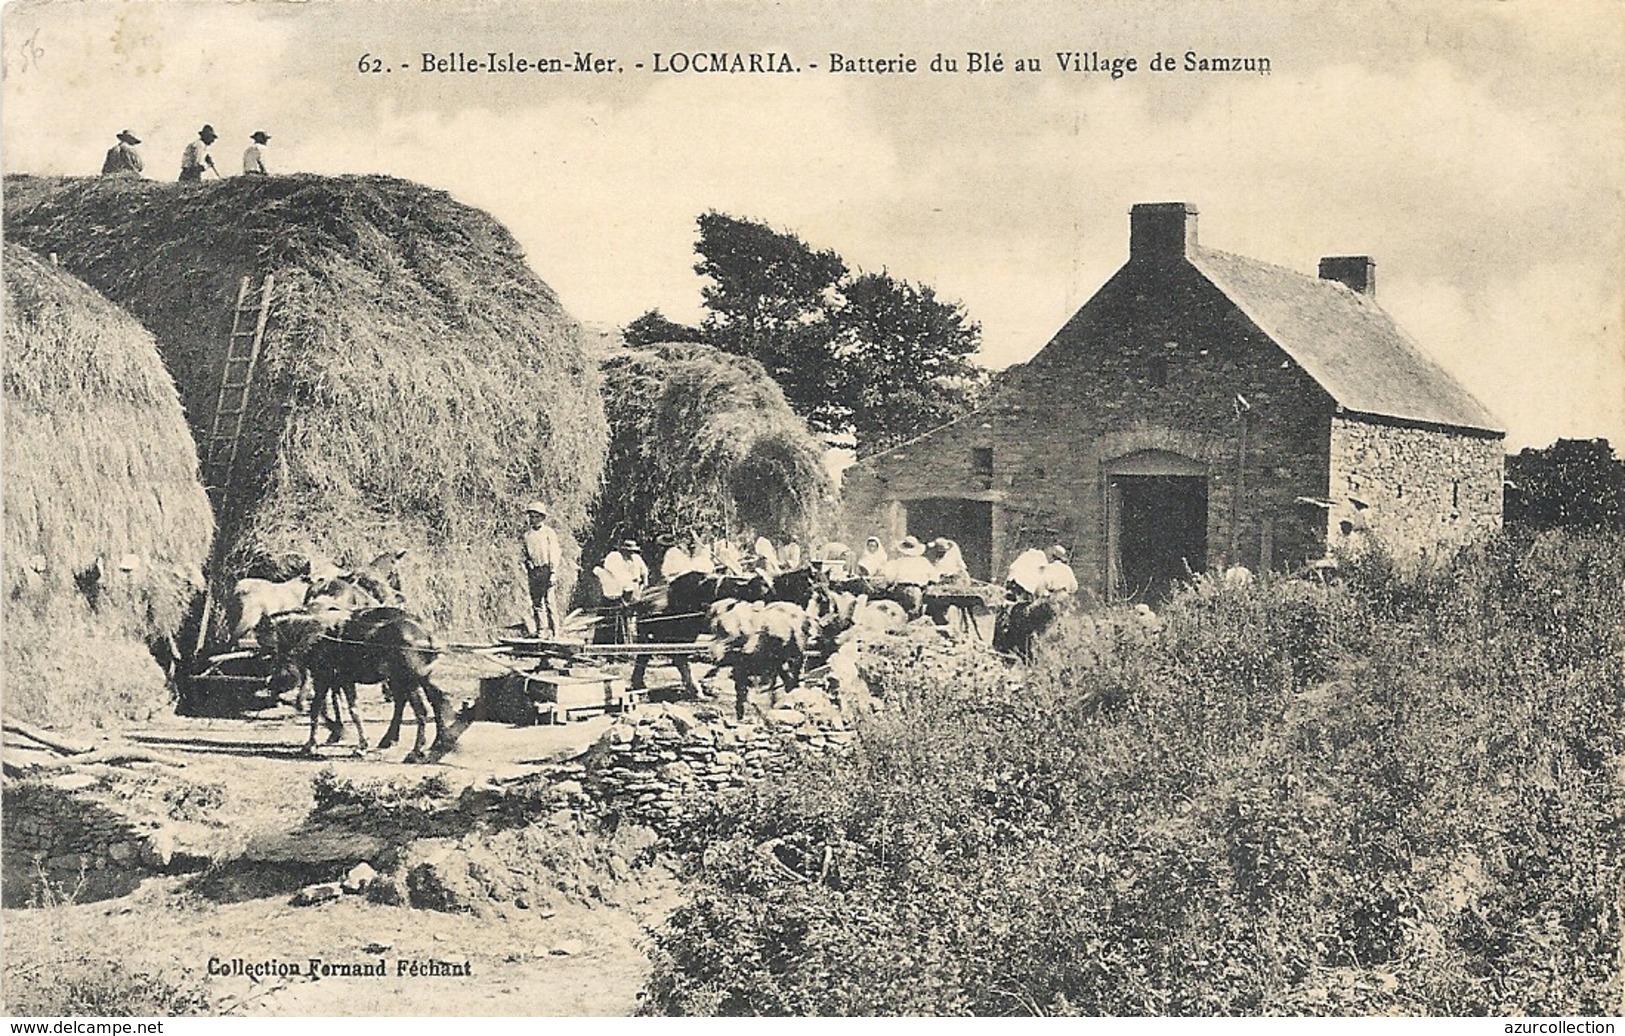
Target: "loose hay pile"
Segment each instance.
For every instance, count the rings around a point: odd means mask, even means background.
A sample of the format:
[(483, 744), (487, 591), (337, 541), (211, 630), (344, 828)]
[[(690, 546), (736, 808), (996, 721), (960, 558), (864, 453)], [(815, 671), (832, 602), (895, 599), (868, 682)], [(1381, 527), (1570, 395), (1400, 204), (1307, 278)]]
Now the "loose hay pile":
[(226, 560), (215, 579), (245, 572), (257, 558), (296, 551), (361, 562), (383, 550), (407, 548), (402, 577), (409, 602), (440, 626), (510, 622), (520, 593), (516, 554), (522, 504), (537, 495), (550, 501), (570, 555), (599, 482), (607, 436), (596, 371), (583, 352), (579, 327), (530, 269), (509, 233), (488, 215), (416, 184), (380, 176), (330, 178), (302, 175), (180, 185), (137, 180), (6, 178), (6, 229), (11, 238), (60, 255), (63, 263), (137, 316), (156, 335), (201, 443), (212, 420), (239, 279), (275, 274), (276, 290), (235, 476), (219, 515)]
[(606, 544), (629, 536), (646, 542), (663, 533), (677, 533), (693, 528), (776, 538), (806, 538), (816, 532), (831, 488), (821, 461), (823, 448), (787, 404), (781, 391), (757, 361), (724, 353), (704, 345), (671, 344), (614, 353), (603, 362), (605, 403), (612, 429), (609, 458), (594, 527), (594, 540)]
[(73, 725), (140, 718), (167, 701), (164, 677), (143, 642), (173, 635), (198, 584), (213, 530), (208, 500), (198, 477), (197, 457), (174, 386), (151, 335), (126, 314), (80, 282), (22, 247), (10, 245), (4, 262), (4, 527), (5, 544), (4, 669), (7, 711), (28, 721)]

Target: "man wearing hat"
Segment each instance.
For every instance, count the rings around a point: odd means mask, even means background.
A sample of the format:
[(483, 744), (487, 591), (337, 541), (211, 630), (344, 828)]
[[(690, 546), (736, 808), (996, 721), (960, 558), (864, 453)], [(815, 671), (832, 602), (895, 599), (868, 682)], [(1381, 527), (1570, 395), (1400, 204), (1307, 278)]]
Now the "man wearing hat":
[(613, 609), (613, 643), (632, 643), (636, 638), (636, 621), (632, 609), (639, 601), (649, 582), (649, 570), (642, 556), (639, 544), (634, 540), (629, 539), (618, 544), (595, 570), (606, 606)]
[(536, 632), (538, 638), (556, 634), (558, 626), (558, 608), (556, 596), (555, 575), (561, 563), (561, 553), (558, 535), (547, 523), (548, 507), (538, 500), (526, 506), (528, 530), (523, 537), (522, 560), (526, 570)]
[(101, 171), (102, 175), (115, 175), (141, 177), (144, 167), (140, 156), (135, 147), (142, 142), (127, 129), (121, 131), (117, 136), (118, 143), (107, 151)]
[(269, 174), (264, 157), (264, 149), (270, 138), (268, 134), (263, 131), (255, 131), (251, 136), (252, 144), (243, 152), (243, 175), (253, 175), (264, 176)]
[(897, 546), (898, 556), (892, 559), (885, 568), (885, 574), (908, 613), (911, 619), (919, 617), (923, 610), (923, 590), (934, 581), (936, 576), (935, 568), (925, 556), (925, 546), (914, 536), (908, 535)]
[(219, 175), (208, 149), (218, 137), (211, 125), (205, 124), (199, 132), (199, 139), (189, 143), (183, 152), (182, 166), (179, 178), (181, 182), (197, 182), (201, 180), (205, 169), (213, 170)]

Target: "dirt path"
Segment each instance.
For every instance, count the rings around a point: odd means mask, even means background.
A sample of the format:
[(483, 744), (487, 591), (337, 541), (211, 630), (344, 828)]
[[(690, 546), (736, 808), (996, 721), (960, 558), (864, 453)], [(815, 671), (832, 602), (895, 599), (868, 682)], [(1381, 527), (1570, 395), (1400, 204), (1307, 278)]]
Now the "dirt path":
[[(220, 1012), (253, 1015), (620, 1015), (633, 1013), (647, 970), (644, 926), (658, 922), (677, 900), (676, 882), (658, 865), (604, 888), (601, 901), (559, 897), (546, 909), (522, 909), (510, 903), (486, 917), (376, 904), (354, 895), (316, 906), (293, 907), (286, 874), (258, 888), (251, 870), (224, 893), (200, 875), (155, 876), (121, 899), (4, 912), (5, 959), (46, 968), (81, 957), (119, 960), (128, 970), (163, 976), (170, 984), (202, 984)], [(243, 720), (168, 719), (131, 735), (135, 740), (186, 760), (185, 779), (221, 787), (224, 801), (210, 815), (224, 822), (238, 847), (300, 827), (312, 810), (311, 778), (325, 768), (350, 781), (418, 780), (437, 772), (455, 792), (463, 786), (530, 773), (539, 765), (574, 755), (597, 738), (610, 721), (605, 717), (558, 727), (516, 728), (478, 722), (464, 733), (458, 747), (435, 766), (404, 765), (404, 745), (375, 758), (355, 759), (345, 747), (324, 748), (315, 760), (299, 755), (308, 725), (287, 708)], [(261, 978), (211, 973), (210, 959), (254, 965), (273, 960), (298, 968), (298, 976)], [(385, 964), (382, 977), (311, 977), (311, 958), (334, 964)], [(467, 975), (402, 974), (401, 961), (467, 963)], [(363, 703), (363, 716), (375, 741), (388, 717), (383, 702)]]

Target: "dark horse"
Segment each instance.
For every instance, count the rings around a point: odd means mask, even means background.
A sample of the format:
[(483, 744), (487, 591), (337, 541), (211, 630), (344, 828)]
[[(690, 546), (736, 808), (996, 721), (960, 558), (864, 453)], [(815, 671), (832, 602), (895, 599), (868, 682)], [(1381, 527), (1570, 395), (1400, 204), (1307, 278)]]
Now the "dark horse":
[(433, 750), (447, 750), (456, 742), (447, 712), (447, 695), (431, 679), (432, 668), (440, 653), (427, 629), (411, 614), (394, 607), (372, 607), (329, 625), (321, 614), (291, 621), (290, 640), (310, 644), (304, 662), (310, 673), (314, 692), (311, 708), (310, 736), (303, 750), (314, 753), (318, 721), (323, 717), (325, 700), (342, 691), (358, 736), (358, 753), (368, 751), (367, 737), (355, 708), (356, 684), (382, 684), (395, 706), (391, 722), (378, 747), (386, 750), (398, 741), (405, 707), (410, 704), (417, 722), (417, 735), (407, 762), (425, 762), (425, 721), (431, 709), (436, 729)]

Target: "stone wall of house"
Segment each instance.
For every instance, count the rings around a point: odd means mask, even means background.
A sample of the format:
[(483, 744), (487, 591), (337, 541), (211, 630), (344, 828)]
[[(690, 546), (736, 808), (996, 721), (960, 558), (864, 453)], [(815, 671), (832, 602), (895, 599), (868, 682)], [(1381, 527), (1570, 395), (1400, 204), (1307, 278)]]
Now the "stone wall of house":
[[(992, 505), (993, 575), (997, 579), (1019, 551), (1058, 542), (1070, 548), (1080, 584), (1098, 594), (1106, 588), (1108, 551), (1107, 488), (1114, 461), (1142, 451), (1164, 451), (1195, 462), (1207, 474), (1207, 568), (1241, 564), (1256, 568), (1291, 568), (1324, 552), (1326, 512), (1298, 500), (1325, 496), (1328, 476), (1327, 447), (1333, 404), (1322, 388), (1188, 263), (1134, 262), (1126, 265), (984, 409), (848, 470), (843, 487), (843, 537), (855, 545), (872, 533), (893, 544), (906, 533), (930, 535), (932, 530), (907, 528), (908, 501), (931, 496), (987, 501)], [(991, 472), (987, 471), (976, 449), (991, 449)], [(1248, 408), (1238, 416), (1238, 393)]]
[(1382, 423), (1340, 414), (1331, 427), (1329, 543), (1354, 549), (1373, 537), (1402, 554), (1468, 542), (1501, 528), (1504, 475), (1504, 438)]

